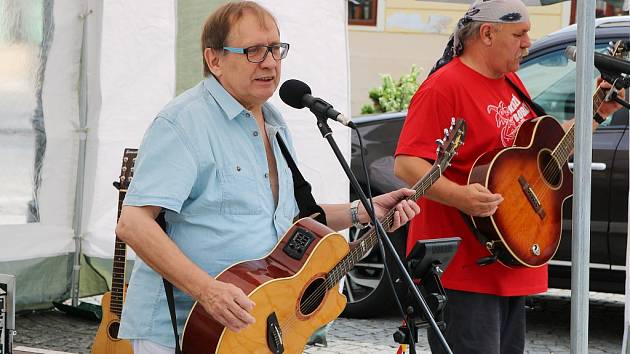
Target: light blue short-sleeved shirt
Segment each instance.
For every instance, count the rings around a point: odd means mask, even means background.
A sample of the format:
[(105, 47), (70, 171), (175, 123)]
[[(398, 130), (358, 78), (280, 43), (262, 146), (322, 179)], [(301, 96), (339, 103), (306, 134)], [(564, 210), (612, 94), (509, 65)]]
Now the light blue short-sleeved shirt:
[[(195, 263), (214, 276), (233, 264), (241, 261), (262, 258), (271, 251), (298, 213), (298, 208), (294, 196), (292, 174), (281, 152), (276, 137), (278, 131), (294, 156), (290, 137), (286, 124), (276, 109), (269, 102), (263, 106), (266, 128), (277, 163), (279, 191), (277, 208), (274, 201), (269, 181), (269, 170), (263, 141), (254, 117), (223, 88), (214, 77), (210, 76), (199, 84), (175, 98), (160, 112), (147, 131), (140, 147), (133, 179), (123, 204), (137, 206), (159, 206), (166, 209), (167, 232), (180, 249)], [(141, 260), (137, 259), (132, 273), (123, 311), (120, 332), (121, 338), (147, 339), (169, 347), (175, 346), (172, 328), (161, 276), (155, 272)], [(175, 288), (176, 310), (180, 336), (194, 300)]]

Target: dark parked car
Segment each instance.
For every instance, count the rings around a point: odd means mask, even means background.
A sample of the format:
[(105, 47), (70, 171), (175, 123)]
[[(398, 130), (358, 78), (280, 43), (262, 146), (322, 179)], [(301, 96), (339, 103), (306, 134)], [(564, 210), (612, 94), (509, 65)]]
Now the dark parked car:
[[(590, 281), (590, 290), (617, 293), (623, 293), (625, 285), (625, 264), (628, 221), (628, 133), (629, 111), (623, 107), (596, 130), (593, 137), (592, 177)], [(519, 74), (535, 102), (560, 121), (573, 118), (575, 106), (576, 65), (564, 56), (565, 47), (576, 44), (576, 26), (572, 25), (536, 41), (519, 69)], [(406, 112), (359, 117), (354, 120), (364, 139), (364, 151), (373, 194), (376, 195), (394, 190), (404, 185), (393, 173), (394, 152)], [(349, 300), (344, 315), (352, 317), (367, 317), (386, 310), (385, 304), (392, 304), (389, 283), (383, 276), (383, 263), (379, 250), (375, 249), (356, 265), (346, 278), (345, 292)], [(571, 277), (571, 250), (572, 204), (570, 199), (564, 204), (562, 241), (554, 258), (549, 263), (549, 287), (570, 289)], [(619, 40), (630, 41), (630, 16), (597, 19), (595, 34), (596, 38), (595, 51), (605, 52), (609, 42)], [(353, 135), (351, 166), (361, 183), (365, 184), (358, 142)], [(404, 253), (407, 231), (403, 228), (391, 236), (400, 256)], [(394, 264), (388, 259), (388, 267), (396, 279), (398, 273)], [(401, 294), (406, 291), (401, 284), (395, 284), (396, 290)], [(351, 230), (350, 238), (354, 240), (357, 236), (356, 230)], [(351, 200), (357, 196), (351, 190)]]

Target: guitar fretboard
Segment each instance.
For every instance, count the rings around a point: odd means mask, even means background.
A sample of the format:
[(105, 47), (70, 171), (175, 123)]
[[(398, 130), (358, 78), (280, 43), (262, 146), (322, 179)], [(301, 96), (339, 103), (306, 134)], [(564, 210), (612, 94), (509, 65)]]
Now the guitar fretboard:
[[(116, 236), (115, 240), (114, 257), (113, 261), (110, 312), (119, 317), (121, 316), (124, 300), (125, 275), (126, 265), (126, 244)], [(119, 220), (122, 210), (122, 205), (129, 185), (133, 176), (134, 167), (137, 154), (137, 149), (132, 149), (126, 148), (124, 153), (121, 170), (121, 175), (119, 183), (119, 192), (117, 214), (116, 220)]]
[[(378, 240), (378, 235), (373, 225), (366, 235), (362, 237), (357, 245), (350, 251), (348, 255), (337, 264), (328, 274), (326, 278), (326, 285), (327, 289), (332, 289), (354, 266), (369, 250), (377, 244)], [(406, 199), (415, 201), (425, 194), (428, 189), (438, 180), (441, 175), (441, 170), (438, 165), (434, 165), (427, 175), (420, 180), (411, 188), (415, 190), (415, 194)], [(385, 230), (390, 229), (394, 222), (394, 215), (395, 209), (391, 209), (383, 218), (381, 222)]]
[[(125, 282), (126, 256), (126, 244), (116, 236), (115, 243), (112, 275), (111, 301), (110, 304), (110, 312), (119, 316), (121, 315), (124, 298), (123, 293)], [(124, 198), (126, 194), (126, 190), (120, 190), (119, 194), (118, 211), (117, 220), (119, 219)]]
[[(568, 160), (573, 150), (574, 142), (575, 124), (573, 124), (566, 133), (559, 143), (556, 148), (552, 153), (552, 157), (557, 161), (560, 166), (563, 166)], [(600, 107), (604, 102), (606, 93), (600, 86), (597, 89), (593, 97), (593, 116), (597, 112)]]

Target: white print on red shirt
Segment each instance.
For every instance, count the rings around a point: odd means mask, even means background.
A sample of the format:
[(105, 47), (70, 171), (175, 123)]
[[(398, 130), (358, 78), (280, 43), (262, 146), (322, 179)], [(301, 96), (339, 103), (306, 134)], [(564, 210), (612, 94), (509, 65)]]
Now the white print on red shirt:
[(525, 119), (530, 113), (530, 109), (519, 100), (516, 96), (512, 95), (511, 103), (507, 106), (500, 100), (497, 106), (489, 105), (488, 104), (487, 111), (489, 113), (495, 112), (495, 119), (498, 128), (501, 128), (501, 140), (504, 147), (511, 146), (513, 143), (518, 127), (523, 123)]

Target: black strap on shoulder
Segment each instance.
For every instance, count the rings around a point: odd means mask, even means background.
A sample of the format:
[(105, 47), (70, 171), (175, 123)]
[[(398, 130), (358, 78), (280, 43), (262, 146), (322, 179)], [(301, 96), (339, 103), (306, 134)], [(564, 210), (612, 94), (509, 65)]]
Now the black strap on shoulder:
[(326, 216), (324, 210), (315, 202), (310, 184), (305, 180), (298, 168), (281, 136), (278, 132), (276, 136), (283, 155), (292, 173), (294, 188), (294, 195), (298, 205), (300, 212), (299, 214), (300, 218), (307, 217), (312, 217), (319, 222), (326, 225)]
[(163, 277), (163, 281), (166, 294), (166, 297), (169, 309), (175, 340), (175, 354), (182, 354), (182, 350), (181, 350), (179, 342), (179, 338), (176, 319), (176, 315), (174, 301), (173, 289), (173, 285), (167, 280)]
[(519, 95), (534, 111), (538, 117), (547, 115), (547, 114), (543, 108), (543, 107), (534, 102), (531, 98), (527, 95), (506, 75), (505, 77), (507, 81), (514, 89)]
[[(163, 277), (163, 282), (171, 320), (175, 341), (175, 354), (182, 354), (182, 351), (180, 347), (175, 308), (174, 302), (174, 298), (173, 285), (167, 280)], [(164, 213), (164, 209), (158, 215), (156, 221), (165, 233), (166, 231), (166, 223)]]

